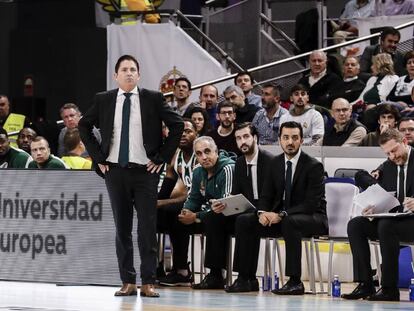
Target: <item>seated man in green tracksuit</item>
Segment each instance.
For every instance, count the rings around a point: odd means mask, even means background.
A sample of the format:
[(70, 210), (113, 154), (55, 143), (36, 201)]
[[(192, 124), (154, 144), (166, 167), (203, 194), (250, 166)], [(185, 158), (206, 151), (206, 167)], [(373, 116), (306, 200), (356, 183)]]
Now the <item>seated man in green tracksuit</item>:
[(192, 187), (189, 195), (179, 216), (179, 220), (183, 223), (188, 225), (197, 222), (203, 222), (206, 236), (206, 249), (205, 266), (210, 269), (210, 273), (198, 284), (193, 284), (193, 289), (224, 289), (224, 279), (222, 275), (222, 271), (226, 266), (227, 242), (227, 236), (234, 231), (234, 221), (237, 216), (225, 216), (221, 213), (216, 213), (212, 211), (210, 206), (211, 200), (227, 197), (231, 192), (234, 166), (235, 162), (224, 153), (219, 153), (216, 145), (214, 141), (211, 137), (203, 136), (194, 140), (194, 152), (200, 165), (193, 172)]

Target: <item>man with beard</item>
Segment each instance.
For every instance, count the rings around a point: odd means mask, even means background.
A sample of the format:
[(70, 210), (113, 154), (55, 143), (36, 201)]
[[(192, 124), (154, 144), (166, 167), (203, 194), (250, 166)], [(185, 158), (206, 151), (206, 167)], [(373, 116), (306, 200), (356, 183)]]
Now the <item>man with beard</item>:
[(236, 116), (235, 108), (233, 104), (229, 101), (226, 100), (220, 103), (219, 103), (216, 116), (217, 119), (220, 123), (219, 127), (208, 132), (206, 135), (212, 137), (217, 145), (218, 149), (223, 150), (239, 155), (240, 153), (239, 149), (237, 148), (237, 144), (234, 135), (234, 128)]
[(27, 168), (32, 159), (29, 154), (22, 150), (14, 148), (15, 147), (10, 146), (10, 141), (6, 130), (0, 127), (0, 168)]
[(262, 86), (262, 106), (264, 109), (258, 111), (253, 119), (252, 124), (257, 130), (258, 142), (259, 145), (273, 145), (277, 144), (278, 140), (278, 135), (280, 123), (280, 117), (286, 113), (289, 113), (286, 109), (280, 106), (280, 93), (279, 88), (274, 84), (270, 83)]
[(210, 269), (210, 273), (199, 283), (192, 286), (193, 289), (224, 289), (224, 279), (221, 271), (226, 268), (226, 257), (228, 249), (227, 237), (233, 232), (233, 225), (232, 221), (233, 217), (226, 217), (221, 213), (217, 213), (211, 208), (211, 204), (214, 199), (218, 199), (226, 197), (230, 195), (233, 179), (234, 161), (228, 157), (225, 153), (219, 153), (218, 149), (213, 139), (207, 136), (198, 137), (194, 142), (194, 152), (200, 165), (194, 170), (191, 190), (189, 195), (179, 216), (179, 220), (184, 224), (189, 225), (199, 222), (203, 222), (206, 238), (206, 243), (205, 266)]
[[(400, 297), (398, 286), (398, 261), (400, 249), (400, 242), (414, 242), (414, 236), (414, 217), (410, 216), (398, 218), (377, 218), (372, 221), (368, 218), (360, 216), (352, 219), (348, 224), (348, 235), (353, 258), (354, 281), (360, 284), (349, 294), (341, 295), (346, 299), (358, 299), (365, 298), (371, 301), (399, 301)], [(408, 146), (407, 140), (398, 130), (390, 128), (383, 132), (379, 138), (380, 147), (389, 158), (382, 165), (382, 169), (378, 179), (379, 185), (387, 191), (394, 192), (400, 203), (399, 207), (390, 206), (390, 213), (408, 211), (414, 211), (414, 184), (413, 180), (414, 172), (414, 153), (412, 147)], [(381, 287), (376, 293), (371, 273), (369, 240), (379, 240), (382, 259), (381, 272), (382, 270)], [(372, 208), (368, 207), (363, 212), (365, 216), (372, 214)]]
[[(250, 123), (242, 123), (236, 127), (235, 136), (238, 147), (243, 155), (237, 159), (235, 166), (233, 186), (231, 195), (242, 194), (251, 202), (256, 206), (258, 202), (265, 178), (266, 173), (270, 170), (270, 164), (273, 157), (271, 154), (258, 148), (258, 138), (256, 130)], [(249, 271), (249, 274), (243, 276), (242, 258), (236, 256), (234, 259), (234, 271), (239, 272), (239, 276), (231, 286), (226, 289), (227, 292), (240, 292), (259, 291), (259, 285), (255, 275), (256, 271)], [(217, 202), (211, 206), (215, 212), (221, 212), (226, 207), (222, 204)], [(236, 242), (236, 255), (241, 244)], [(254, 209), (248, 211), (245, 213), (255, 213)]]
[(293, 104), (289, 109), (289, 113), (283, 115), (280, 120), (280, 125), (285, 122), (292, 121), (300, 123), (303, 133), (303, 145), (316, 146), (321, 145), (322, 143), (324, 132), (324, 121), (322, 115), (309, 104), (309, 97), (307, 88), (301, 84), (297, 84), (292, 89), (290, 99)]
[(400, 76), (407, 74), (404, 64), (405, 64), (403, 54), (397, 50), (397, 46), (400, 40), (401, 36), (400, 32), (396, 29), (392, 27), (386, 27), (381, 33), (380, 39), (380, 43), (375, 45), (369, 46), (366, 47), (360, 59), (360, 72), (361, 70), (360, 78), (366, 82), (371, 76), (372, 57), (378, 54), (383, 53), (387, 53), (391, 55), (394, 65), (394, 69), (397, 75)]
[(19, 133), (17, 139), (17, 144), (19, 148), (30, 154), (30, 145), (33, 140), (33, 139), (37, 137), (37, 134), (32, 128), (28, 127), (24, 127)]
[(249, 103), (246, 98), (243, 91), (239, 86), (231, 85), (226, 88), (223, 93), (225, 99), (234, 105), (236, 109), (237, 116), (234, 123), (238, 123), (250, 122), (252, 121), (256, 113), (260, 108), (259, 107)]
[(193, 143), (197, 136), (196, 125), (189, 119), (184, 119), (184, 130), (181, 137), (178, 149), (171, 163), (167, 167), (166, 174), (160, 191), (158, 195), (157, 210), (157, 227), (158, 231), (169, 233), (170, 240), (172, 245), (173, 269), (167, 276), (159, 279), (160, 285), (175, 286), (190, 286), (192, 279), (188, 266), (187, 258), (188, 252), (189, 236), (193, 228), (185, 225), (178, 221), (178, 216), (190, 191), (192, 183), (193, 170), (197, 164), (197, 160), (193, 151)]
[(284, 237), (286, 254), (285, 265), (285, 274), (290, 277), (288, 282), (280, 289), (273, 290), (273, 294), (286, 295), (304, 295), (304, 286), (301, 280), (301, 253), (302, 247), (301, 243), (302, 237), (307, 237), (315, 235), (322, 235), (328, 233), (324, 181), (324, 169), (322, 163), (300, 150), (303, 141), (302, 126), (296, 122), (285, 122), (280, 126), (279, 138), (283, 153), (272, 159), (264, 183), (260, 196), (257, 213), (239, 215), (236, 221), (235, 227), (236, 241), (235, 268), (239, 273), (240, 283), (246, 284), (245, 280), (250, 280), (244, 288), (253, 289), (257, 267), (260, 244), (260, 237), (273, 236), (280, 236)]

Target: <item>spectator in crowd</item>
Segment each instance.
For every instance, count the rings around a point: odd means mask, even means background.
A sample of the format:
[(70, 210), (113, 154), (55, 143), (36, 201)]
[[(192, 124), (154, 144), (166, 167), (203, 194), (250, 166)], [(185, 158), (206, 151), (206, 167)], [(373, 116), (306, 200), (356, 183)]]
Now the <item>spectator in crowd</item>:
[(17, 142), (18, 148), (19, 148), (30, 154), (30, 145), (32, 141), (37, 135), (37, 134), (32, 128), (28, 127), (24, 127), (19, 133), (17, 138)]
[(203, 222), (205, 231), (206, 241), (205, 266), (210, 269), (210, 273), (199, 283), (193, 285), (192, 289), (224, 289), (224, 279), (221, 271), (226, 268), (227, 242), (227, 237), (233, 230), (234, 217), (227, 218), (221, 213), (217, 213), (211, 210), (211, 200), (223, 198), (230, 195), (233, 178), (234, 161), (222, 153), (219, 155), (218, 149), (213, 139), (207, 136), (197, 138), (194, 142), (194, 151), (200, 165), (194, 169), (191, 189), (190, 193), (179, 216), (179, 220), (183, 223), (188, 225), (198, 222)]
[(324, 121), (322, 115), (309, 104), (309, 100), (308, 91), (306, 87), (300, 84), (296, 84), (291, 90), (290, 100), (294, 104), (290, 106), (289, 113), (282, 115), (280, 120), (280, 124), (290, 121), (294, 121), (300, 124), (303, 132), (303, 145), (314, 146), (321, 145), (323, 140), (324, 130)]
[(183, 116), (189, 108), (191, 104), (189, 100), (189, 99), (191, 95), (191, 82), (185, 77), (181, 77), (175, 80), (174, 88), (173, 92), (175, 101), (171, 105), (174, 111), (176, 111), (179, 115)]
[(51, 154), (51, 152), (47, 140), (41, 136), (37, 136), (31, 143), (31, 153), (33, 160), (29, 163), (28, 168), (49, 169), (65, 169), (69, 168), (61, 159)]
[[(218, 89), (213, 85), (204, 85), (200, 90), (200, 94), (199, 98), (200, 102), (200, 106), (207, 111), (209, 118), (211, 128), (216, 128), (218, 124), (216, 117), (217, 108), (218, 100)], [(187, 117), (186, 114), (185, 117)]]
[(298, 83), (308, 88), (309, 100), (313, 105), (318, 105), (329, 109), (333, 99), (332, 95), (336, 92), (338, 88), (342, 88), (343, 80), (334, 73), (327, 70), (327, 56), (325, 52), (316, 50), (309, 55), (310, 71), (311, 73), (301, 78)]
[(409, 117), (405, 117), (401, 119), (398, 126), (398, 129), (407, 141), (407, 142), (410, 146), (414, 147), (414, 119)]
[(259, 145), (274, 145), (278, 143), (278, 135), (280, 123), (280, 117), (288, 112), (286, 109), (280, 106), (280, 92), (278, 86), (270, 83), (263, 86), (262, 89), (262, 107), (264, 108), (258, 111), (253, 119), (252, 124), (257, 130), (258, 142)]
[(234, 80), (234, 84), (241, 88), (248, 103), (254, 105), (258, 107), (261, 107), (262, 102), (260, 96), (255, 94), (252, 92), (253, 86), (253, 80), (252, 75), (248, 72), (241, 72), (236, 75), (236, 76)]
[(379, 123), (378, 129), (367, 134), (363, 139), (360, 144), (360, 146), (379, 146), (378, 140), (381, 133), (382, 133), (389, 128), (395, 128), (400, 118), (400, 115), (397, 109), (393, 106), (389, 104), (383, 104), (378, 106), (377, 110), (378, 112), (378, 125)]
[(386, 0), (383, 4), (384, 8), (383, 9), (383, 15), (388, 16), (403, 15), (407, 15), (414, 14), (414, 1), (412, 0)]
[(366, 135), (367, 133), (366, 128), (362, 124), (355, 120), (351, 118), (352, 114), (352, 106), (346, 99), (338, 98), (332, 102), (332, 115), (335, 121), (335, 123), (332, 127), (327, 129), (323, 138), (323, 146), (340, 146), (345, 147), (354, 146), (358, 146)]
[(11, 146), (7, 131), (4, 128), (0, 127), (0, 168), (27, 168), (29, 164), (33, 160), (29, 154), (22, 150), (15, 148)]
[(92, 161), (81, 156), (85, 151), (86, 148), (80, 138), (79, 130), (77, 128), (73, 128), (67, 130), (64, 137), (64, 147), (67, 151), (63, 157), (61, 158), (63, 162), (65, 162), (68, 167), (72, 169), (92, 169)]
[[(242, 123), (236, 127), (235, 135), (238, 146), (243, 155), (237, 159), (234, 172), (234, 177), (232, 191), (232, 195), (242, 194), (255, 206), (257, 206), (259, 199), (267, 173), (271, 168), (271, 163), (273, 156), (269, 153), (258, 148), (258, 138), (256, 130), (250, 123)], [(234, 271), (240, 272), (238, 277), (233, 284), (226, 289), (228, 293), (239, 292), (259, 291), (259, 285), (256, 276), (256, 270), (251, 270), (243, 264), (243, 259), (239, 256), (235, 256), (234, 261)], [(225, 208), (219, 204), (213, 204), (213, 209), (218, 210)], [(253, 209), (245, 212), (252, 214), (256, 216), (255, 210)], [(236, 244), (235, 254), (239, 252), (240, 245)], [(236, 218), (236, 224), (239, 222)]]
[(173, 263), (172, 270), (167, 276), (158, 278), (161, 285), (174, 286), (189, 286), (193, 280), (188, 264), (188, 252), (189, 236), (195, 226), (187, 226), (178, 221), (178, 216), (181, 212), (184, 203), (190, 191), (192, 183), (193, 172), (198, 163), (193, 150), (193, 143), (197, 136), (196, 126), (190, 119), (184, 119), (184, 130), (179, 144), (179, 148), (174, 156), (173, 160), (167, 167), (166, 174), (161, 189), (158, 194), (157, 213), (157, 229), (161, 232), (165, 232), (169, 234), (172, 250)]
[(195, 107), (191, 108), (188, 114), (188, 117), (195, 123), (197, 132), (199, 136), (203, 136), (204, 135), (209, 131), (211, 130), (211, 125), (210, 123), (208, 114), (206, 110), (200, 107)]
[(414, 51), (410, 51), (405, 54), (404, 59), (408, 75), (401, 76), (389, 94), (387, 100), (398, 103), (402, 114), (411, 114), (414, 110), (414, 101), (412, 97), (413, 90), (414, 86)]
[[(276, 295), (304, 295), (304, 286), (301, 280), (301, 253), (302, 247), (301, 243), (302, 237), (325, 234), (328, 230), (324, 183), (324, 169), (322, 164), (301, 150), (303, 139), (302, 129), (300, 124), (296, 122), (286, 122), (281, 124), (279, 139), (283, 152), (271, 160), (269, 171), (265, 180), (258, 206), (258, 215), (252, 214), (239, 215), (236, 222), (236, 247), (235, 261), (237, 257), (237, 267), (242, 278), (252, 278), (256, 272), (260, 245), (260, 236), (282, 236), (285, 241), (286, 256), (285, 263), (285, 274), (289, 277), (289, 281), (280, 288), (272, 291)], [(292, 184), (293, 176), (296, 181)]]
[(236, 117), (235, 106), (229, 101), (225, 100), (225, 101), (219, 103), (216, 117), (220, 124), (217, 129), (214, 129), (208, 132), (206, 135), (212, 137), (219, 150), (224, 150), (232, 153), (238, 155), (239, 151), (234, 135), (235, 121)]
[[(64, 136), (67, 130), (70, 129), (77, 128), (81, 117), (81, 113), (77, 105), (73, 103), (66, 103), (61, 107), (60, 111), (60, 115), (64, 123), (65, 127), (61, 129), (58, 139), (58, 156), (62, 156), (68, 151), (64, 149)], [(101, 139), (100, 133), (98, 129), (94, 127), (93, 130), (93, 134), (100, 143)], [(88, 157), (88, 154), (85, 149), (85, 153), (81, 155), (84, 157)]]
[(361, 72), (360, 77), (362, 80), (366, 81), (370, 78), (371, 74), (371, 68), (373, 60), (373, 56), (383, 53), (387, 53), (391, 56), (394, 66), (394, 70), (398, 76), (406, 75), (406, 71), (404, 67), (404, 58), (402, 54), (397, 50), (397, 44), (399, 43), (401, 35), (399, 31), (392, 27), (386, 27), (381, 33), (380, 39), (380, 43), (375, 45), (369, 46), (366, 47), (360, 59), (360, 68)]
[(399, 78), (395, 73), (393, 63), (391, 56), (387, 53), (382, 53), (373, 56), (373, 62), (371, 67), (372, 71), (372, 75), (367, 82), (366, 86), (359, 96), (358, 100), (363, 100), (367, 105), (367, 109), (370, 109), (374, 107), (379, 103), (385, 101), (387, 97), (395, 85)]
[(256, 113), (260, 108), (257, 106), (248, 103), (245, 97), (243, 90), (237, 86), (231, 85), (226, 88), (223, 93), (226, 100), (233, 104), (236, 110), (236, 118), (235, 122), (238, 123), (251, 122), (253, 119)]
[(339, 24), (335, 30), (346, 31), (353, 35), (357, 36), (358, 34), (357, 24), (354, 18), (362, 18), (369, 17), (373, 15), (375, 11), (375, 0), (351, 0), (347, 2), (341, 15)]
[[(398, 274), (400, 246), (400, 241), (409, 242), (414, 241), (414, 233), (412, 229), (414, 225), (414, 217), (394, 218), (380, 218), (372, 221), (368, 217), (359, 216), (352, 219), (348, 224), (348, 233), (353, 259), (354, 280), (359, 285), (350, 293), (341, 296), (346, 299), (356, 299), (365, 298), (370, 301), (400, 301), (400, 296), (398, 285)], [(380, 135), (379, 144), (388, 158), (382, 165), (382, 171), (377, 180), (373, 180), (387, 191), (393, 192), (400, 202), (399, 206), (389, 206), (390, 213), (414, 210), (414, 200), (413, 179), (414, 151), (407, 144), (407, 140), (395, 129), (388, 129)], [(370, 260), (370, 253), (369, 240), (379, 240), (382, 262), (380, 267), (382, 272), (381, 286), (376, 293), (374, 285)], [(373, 208), (366, 208), (363, 212), (364, 216), (368, 216), (373, 213)]]
[(350, 56), (345, 58), (343, 65), (343, 88), (335, 92), (334, 98), (342, 97), (350, 102), (354, 102), (359, 96), (365, 87), (366, 83), (361, 80), (358, 76), (360, 72), (360, 66), (358, 58), (353, 56)]
[[(2, 127), (8, 132), (6, 133), (16, 132), (20, 131), (24, 126), (28, 124), (28, 121), (25, 115), (13, 113), (11, 111), (10, 102), (7, 96), (0, 94), (0, 127)], [(17, 139), (17, 135), (12, 135), (8, 137), (10, 142), (13, 147), (17, 147), (16, 141)]]

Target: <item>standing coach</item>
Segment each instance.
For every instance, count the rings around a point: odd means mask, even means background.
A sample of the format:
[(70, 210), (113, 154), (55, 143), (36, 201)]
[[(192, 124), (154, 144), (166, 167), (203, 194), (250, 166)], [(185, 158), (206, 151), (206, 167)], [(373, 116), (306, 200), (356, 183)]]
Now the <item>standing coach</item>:
[[(140, 252), (141, 262), (140, 273), (142, 281), (140, 295), (146, 297), (160, 297), (154, 288), (157, 261), (156, 218), (157, 188), (159, 173), (163, 165), (170, 162), (178, 146), (183, 129), (183, 120), (166, 103), (161, 93), (136, 87), (140, 78), (138, 61), (131, 55), (123, 55), (116, 61), (114, 78), (120, 88), (96, 94), (93, 100), (92, 106), (80, 121), (79, 126), (82, 140), (93, 160), (97, 165), (97, 172), (100, 176), (104, 177), (112, 207), (116, 230), (116, 250), (121, 280), (123, 284), (121, 289), (115, 292), (115, 296), (128, 296), (137, 295), (136, 278), (136, 272), (133, 265), (133, 245), (132, 238), (133, 216), (133, 208), (137, 210), (138, 220), (138, 247)], [(101, 130), (102, 141), (100, 145), (93, 134), (94, 125)], [(162, 120), (169, 129), (169, 135), (163, 142), (162, 135)]]

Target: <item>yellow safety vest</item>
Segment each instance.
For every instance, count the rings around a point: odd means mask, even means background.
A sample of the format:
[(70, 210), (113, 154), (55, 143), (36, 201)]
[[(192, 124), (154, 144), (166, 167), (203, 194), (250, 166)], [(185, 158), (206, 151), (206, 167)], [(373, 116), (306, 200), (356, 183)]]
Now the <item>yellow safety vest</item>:
[[(6, 121), (3, 126), (3, 127), (8, 133), (13, 132), (19, 131), (24, 128), (25, 116), (20, 114), (10, 113)], [(16, 147), (18, 147), (17, 146), (16, 142), (18, 134), (10, 136), (9, 135), (10, 144), (11, 146)]]
[(63, 156), (61, 159), (72, 169), (91, 169), (92, 163), (91, 161), (86, 159), (79, 156)]

